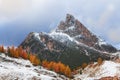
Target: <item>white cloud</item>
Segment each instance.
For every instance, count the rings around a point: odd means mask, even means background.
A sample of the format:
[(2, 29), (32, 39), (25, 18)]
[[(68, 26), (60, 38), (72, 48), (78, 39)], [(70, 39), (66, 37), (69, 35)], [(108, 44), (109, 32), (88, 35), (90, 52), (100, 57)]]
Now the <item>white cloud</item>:
[(112, 42), (116, 42), (116, 43), (120, 42), (120, 37), (119, 36), (120, 32), (120, 28), (119, 27), (115, 28), (117, 27), (113, 28), (110, 28), (107, 33), (107, 35), (108, 39), (112, 41)]
[(23, 14), (27, 11), (31, 4), (31, 0), (0, 0), (0, 23), (4, 22), (2, 23), (10, 21), (16, 18), (17, 17), (18, 17)]
[(114, 15), (111, 15), (114, 13), (115, 9), (115, 5), (113, 4), (108, 4), (108, 6), (107, 7), (101, 15), (99, 20), (98, 21), (97, 26), (99, 27), (103, 27), (107, 22), (110, 18), (110, 17)]

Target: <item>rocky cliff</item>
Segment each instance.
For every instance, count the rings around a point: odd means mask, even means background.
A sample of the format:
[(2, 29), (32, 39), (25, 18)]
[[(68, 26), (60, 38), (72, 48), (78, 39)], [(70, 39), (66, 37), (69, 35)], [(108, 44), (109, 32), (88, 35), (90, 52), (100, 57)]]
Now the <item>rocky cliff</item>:
[(88, 63), (92, 61), (98, 61), (96, 60), (100, 57), (107, 60), (114, 58), (114, 56), (110, 56), (112, 55), (107, 52), (116, 52), (117, 50), (112, 46), (100, 40), (97, 36), (93, 34), (81, 23), (72, 16), (73, 15), (67, 14), (66, 19), (65, 21), (60, 22), (60, 24), (57, 29), (50, 33), (45, 33), (43, 32), (39, 33), (31, 32), (21, 44), (19, 45), (23, 47), (23, 48), (28, 50), (28, 52), (32, 52), (37, 54), (41, 60), (56, 61), (56, 62), (60, 61), (65, 64), (70, 66), (73, 69), (77, 67), (82, 65), (84, 63)]
[(73, 38), (79, 42), (86, 44), (86, 45), (94, 48), (98, 50), (111, 53), (112, 52), (116, 52), (117, 51), (116, 48), (109, 44), (105, 42), (101, 39), (99, 38), (91, 32), (78, 20), (74, 18), (75, 17), (69, 14), (67, 14), (66, 19), (65, 21), (61, 21), (59, 25), (58, 24), (58, 29), (57, 30), (67, 34), (71, 37)]

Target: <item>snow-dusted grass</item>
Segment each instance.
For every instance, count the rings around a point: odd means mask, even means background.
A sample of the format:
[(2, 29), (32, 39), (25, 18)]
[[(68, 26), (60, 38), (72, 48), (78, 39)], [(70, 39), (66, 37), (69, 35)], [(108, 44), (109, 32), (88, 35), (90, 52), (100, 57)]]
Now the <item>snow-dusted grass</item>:
[[(74, 76), (77, 77), (75, 79), (77, 80), (77, 78), (81, 78), (83, 80), (90, 80), (99, 79), (103, 77), (111, 76), (112, 77), (116, 76), (120, 77), (120, 63), (118, 63), (111, 61), (104, 61), (102, 65), (94, 67), (88, 67), (90, 66), (86, 67), (83, 71), (83, 74), (82, 75), (78, 74)], [(94, 65), (97, 63), (93, 64)]]
[(13, 58), (6, 56), (5, 55), (0, 53), (1, 54), (0, 57), (0, 80), (17, 80), (15, 79), (22, 80), (57, 80), (55, 79), (59, 80), (63, 80), (62, 78), (58, 77), (58, 74), (56, 73), (45, 69), (40, 66), (36, 66), (36, 67), (31, 64), (28, 60), (19, 59)]
[[(0, 53), (0, 80), (16, 80), (14, 79), (22, 80), (35, 80), (33, 79), (38, 80), (70, 80), (68, 79), (64, 76), (62, 76), (52, 71), (47, 70), (40, 66), (36, 66), (36, 67), (31, 64), (30, 61), (26, 60), (20, 58), (20, 59), (13, 58), (6, 56), (5, 55)], [(90, 80), (99, 79), (103, 77), (111, 76), (112, 77), (116, 76), (120, 77), (120, 63), (111, 61), (104, 61), (102, 65), (98, 66), (95, 66), (97, 63), (92, 64), (91, 68), (90, 65), (84, 69), (82, 75), (78, 74), (73, 77), (75, 77), (74, 80), (80, 80), (78, 79), (86, 80)]]

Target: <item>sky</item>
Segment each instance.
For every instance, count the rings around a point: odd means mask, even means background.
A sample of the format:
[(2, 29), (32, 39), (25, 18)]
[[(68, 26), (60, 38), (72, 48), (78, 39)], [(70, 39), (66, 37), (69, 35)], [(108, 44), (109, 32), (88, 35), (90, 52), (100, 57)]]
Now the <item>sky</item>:
[(115, 46), (116, 47), (120, 48), (120, 39), (119, 35), (120, 29), (120, 8), (119, 3), (120, 5), (120, 0), (0, 0), (0, 45), (6, 45), (4, 46), (13, 45), (18, 46), (25, 38), (30, 32), (49, 32), (56, 28), (60, 21), (65, 19), (65, 17), (67, 13), (71, 14), (81, 22), (91, 31), (98, 36), (99, 36), (104, 40), (109, 43)]

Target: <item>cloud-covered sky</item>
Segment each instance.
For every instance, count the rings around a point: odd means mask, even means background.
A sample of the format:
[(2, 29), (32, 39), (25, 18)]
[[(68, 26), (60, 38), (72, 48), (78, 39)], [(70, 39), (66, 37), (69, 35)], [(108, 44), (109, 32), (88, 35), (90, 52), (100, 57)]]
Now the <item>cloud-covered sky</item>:
[(49, 32), (57, 26), (62, 19), (63, 21), (67, 13), (69, 13), (73, 15), (78, 19), (90, 30), (95, 34), (99, 36), (101, 36), (101, 38), (107, 41), (107, 42), (116, 46), (118, 46), (119, 43), (120, 45), (120, 39), (119, 35), (120, 29), (120, 8), (119, 3), (120, 5), (120, 0), (0, 0), (0, 44), (9, 45), (18, 45), (22, 42), (29, 32), (33, 32), (31, 31), (37, 32), (46, 31), (44, 32)]

